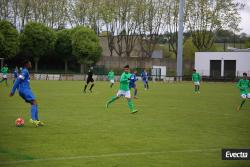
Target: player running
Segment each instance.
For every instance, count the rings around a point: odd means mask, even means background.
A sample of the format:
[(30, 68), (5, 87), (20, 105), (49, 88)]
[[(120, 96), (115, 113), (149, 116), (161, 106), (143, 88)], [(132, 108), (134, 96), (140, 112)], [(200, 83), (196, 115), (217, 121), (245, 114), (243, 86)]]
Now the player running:
[(113, 70), (110, 70), (109, 74), (108, 72), (108, 79), (110, 82), (110, 88), (111, 86), (111, 89), (114, 84), (114, 74)]
[(1, 81), (0, 82), (1, 84), (4, 80), (7, 87), (8, 85), (7, 81), (8, 75), (7, 77), (8, 73), (8, 67), (6, 63), (5, 66), (1, 68), (1, 73), (3, 74), (2, 78), (3, 77)]
[(250, 83), (248, 79), (247, 78), (247, 73), (243, 73), (243, 79), (240, 79), (237, 84), (238, 89), (239, 88), (242, 100), (241, 104), (237, 107), (237, 111), (241, 111), (240, 110), (245, 102), (247, 98), (250, 99), (250, 94), (248, 90), (250, 87)]
[(200, 93), (200, 84), (201, 78), (199, 73), (195, 71), (197, 70), (195, 69), (193, 69), (192, 80), (194, 82), (195, 90), (194, 88), (195, 93)]
[(38, 115), (38, 105), (35, 97), (30, 87), (30, 78), (29, 74), (28, 69), (32, 67), (31, 63), (29, 60), (25, 60), (22, 64), (23, 68), (14, 85), (9, 95), (10, 97), (14, 95), (17, 88), (18, 88), (19, 92), (19, 94), (26, 102), (31, 104), (31, 117), (30, 121), (35, 127), (42, 126), (45, 124), (39, 120)]
[(129, 85), (129, 89), (133, 88), (134, 90), (134, 98), (137, 99), (137, 92), (136, 81), (139, 79), (136, 77), (137, 71), (135, 70), (131, 76), (130, 79)]
[(86, 89), (89, 83), (91, 82), (91, 86), (89, 90), (92, 94), (92, 89), (94, 85), (93, 72), (93, 67), (91, 67), (88, 72), (87, 74), (88, 76), (87, 75), (87, 80), (85, 84), (84, 91), (84, 93), (86, 93)]
[(114, 95), (106, 104), (107, 109), (111, 103), (112, 103), (121, 97), (123, 97), (123, 96), (127, 99), (129, 108), (132, 114), (137, 113), (135, 112), (139, 111), (134, 108), (134, 104), (131, 98), (129, 87), (129, 83), (131, 75), (129, 72), (130, 71), (129, 69), (129, 65), (125, 65), (127, 66), (124, 66), (124, 71), (121, 76), (120, 81), (120, 87), (115, 97)]
[(147, 90), (149, 89), (148, 80), (148, 74), (145, 68), (144, 70), (141, 74), (142, 80), (144, 84), (144, 89)]

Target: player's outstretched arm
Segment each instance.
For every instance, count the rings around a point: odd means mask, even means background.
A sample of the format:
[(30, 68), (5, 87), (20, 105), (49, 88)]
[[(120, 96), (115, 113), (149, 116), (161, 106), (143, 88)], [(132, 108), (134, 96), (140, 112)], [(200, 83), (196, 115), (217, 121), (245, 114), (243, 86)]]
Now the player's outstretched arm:
[(16, 90), (18, 87), (21, 81), (21, 79), (19, 78), (17, 78), (16, 82), (15, 82), (11, 91), (9, 95), (10, 97), (14, 95)]
[(236, 85), (238, 89), (239, 88), (240, 90), (241, 86), (240, 80), (239, 80)]

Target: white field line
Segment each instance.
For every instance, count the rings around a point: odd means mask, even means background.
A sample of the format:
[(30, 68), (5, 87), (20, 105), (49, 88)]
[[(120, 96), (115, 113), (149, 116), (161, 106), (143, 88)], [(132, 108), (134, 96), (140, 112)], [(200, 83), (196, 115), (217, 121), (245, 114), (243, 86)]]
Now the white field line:
[(137, 156), (144, 155), (155, 155), (171, 153), (184, 153), (205, 152), (203, 153), (219, 151), (221, 150), (217, 148), (212, 148), (210, 149), (199, 149), (181, 150), (172, 150), (168, 151), (152, 152), (146, 152), (128, 153), (114, 153), (108, 154), (90, 155), (75, 156), (69, 157), (58, 157), (44, 158), (40, 158), (28, 160), (18, 160), (14, 161), (0, 162), (0, 166), (1, 165), (17, 164), (24, 163), (43, 162), (46, 161), (56, 161), (67, 160), (86, 159), (94, 158), (117, 157)]

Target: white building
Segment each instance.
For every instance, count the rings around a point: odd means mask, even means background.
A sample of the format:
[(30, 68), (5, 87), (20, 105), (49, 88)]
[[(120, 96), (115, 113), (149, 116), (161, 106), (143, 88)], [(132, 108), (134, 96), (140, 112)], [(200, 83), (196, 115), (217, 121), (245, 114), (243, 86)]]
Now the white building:
[(243, 72), (246, 72), (250, 77), (250, 52), (196, 52), (195, 55), (195, 68), (201, 75), (206, 76), (212, 76), (216, 77), (222, 76), (226, 77), (231, 76), (242, 76)]
[(166, 75), (166, 66), (153, 66), (151, 70), (151, 74), (153, 77), (153, 79), (158, 78), (164, 79), (164, 78)]

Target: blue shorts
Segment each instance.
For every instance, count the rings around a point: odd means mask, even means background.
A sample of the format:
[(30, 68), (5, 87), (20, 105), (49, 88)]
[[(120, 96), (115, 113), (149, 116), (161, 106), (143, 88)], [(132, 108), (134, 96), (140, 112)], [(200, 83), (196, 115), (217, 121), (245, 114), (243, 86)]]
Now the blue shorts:
[(134, 88), (135, 89), (136, 88), (136, 84), (134, 83), (130, 83), (129, 85), (129, 89)]
[(148, 83), (148, 80), (143, 80), (144, 84)]
[(34, 95), (30, 89), (27, 89), (23, 90), (19, 90), (19, 94), (26, 102), (30, 102), (34, 100), (35, 100), (35, 96)]

